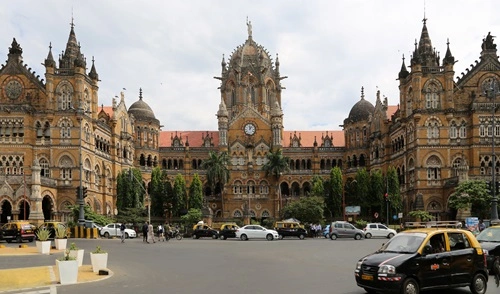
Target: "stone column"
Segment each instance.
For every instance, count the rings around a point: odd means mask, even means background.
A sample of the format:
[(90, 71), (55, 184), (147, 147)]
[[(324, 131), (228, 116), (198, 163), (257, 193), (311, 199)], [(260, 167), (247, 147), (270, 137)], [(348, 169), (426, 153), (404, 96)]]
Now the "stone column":
[(32, 173), (32, 181), (30, 201), (31, 202), (30, 209), (30, 213), (29, 220), (34, 224), (38, 226), (44, 222), (44, 218), (42, 208), (41, 185), (41, 179), (40, 174), (41, 168), (39, 162), (37, 158), (35, 158), (31, 169)]

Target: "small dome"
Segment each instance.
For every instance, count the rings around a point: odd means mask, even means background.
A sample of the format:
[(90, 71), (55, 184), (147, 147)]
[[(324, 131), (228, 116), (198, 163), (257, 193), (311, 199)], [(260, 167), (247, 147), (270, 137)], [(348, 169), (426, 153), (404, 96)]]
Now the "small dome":
[(140, 93), (139, 100), (132, 104), (128, 110), (128, 114), (133, 114), (136, 119), (144, 121), (145, 120), (156, 120), (154, 113), (151, 108), (147, 103), (142, 100), (142, 90), (141, 88)]
[(352, 123), (367, 120), (369, 117), (373, 112), (375, 108), (372, 103), (371, 103), (363, 98), (355, 104), (352, 108), (349, 114), (348, 120), (346, 121)]

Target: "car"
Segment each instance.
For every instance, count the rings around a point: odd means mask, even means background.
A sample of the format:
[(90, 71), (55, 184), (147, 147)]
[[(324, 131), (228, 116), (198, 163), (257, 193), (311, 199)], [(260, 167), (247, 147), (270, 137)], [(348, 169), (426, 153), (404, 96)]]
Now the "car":
[(329, 223), (328, 226), (327, 224), (323, 230), (323, 235), (325, 238), (329, 238), (330, 228), (331, 225)]
[(386, 225), (379, 223), (368, 223), (364, 229), (365, 237), (367, 239), (369, 239), (373, 237), (392, 238), (393, 236), (397, 234), (397, 232), (393, 229), (388, 228)]
[(279, 239), (282, 239), (286, 237), (297, 237), (302, 240), (306, 237), (307, 233), (307, 232), (303, 226), (298, 222), (290, 222), (283, 221), (279, 222), (276, 222), (274, 226), (276, 232), (277, 230), (279, 237)]
[[(121, 237), (121, 231), (120, 229), (121, 223), (113, 223), (105, 226), (99, 231), (101, 236), (106, 237), (104, 238), (117, 237)], [(134, 238), (138, 235), (136, 233), (133, 229), (127, 228), (124, 230), (125, 238)]]
[(489, 271), (493, 273), (500, 274), (500, 225), (494, 225), (496, 226), (491, 226), (485, 229), (479, 233), (476, 237), (482, 248), (488, 252), (487, 260), (487, 264)]
[(24, 221), (15, 221), (4, 224), (0, 229), (0, 240), (4, 240), (8, 243), (15, 241), (18, 243), (22, 243), (25, 239), (32, 243), (35, 238), (35, 229), (36, 227), (28, 222)]
[(443, 228), (423, 228), (408, 230), (397, 234), (375, 252), (359, 259), (355, 268), (355, 279), (358, 286), (364, 289), (368, 293), (389, 293), (416, 294), (429, 289), (442, 289), (462, 287), (468, 286), (473, 294), (485, 294), (487, 289), (488, 273), (486, 266), (486, 253), (471, 232), (459, 229)]
[(277, 231), (268, 229), (259, 225), (247, 225), (236, 230), (236, 238), (238, 238), (245, 241), (251, 239), (265, 239), (269, 241), (276, 240), (274, 239), (279, 239), (279, 235)]
[(364, 232), (364, 231), (359, 229), (355, 227), (351, 223), (344, 221), (336, 221), (331, 223), (330, 227), (329, 236), (331, 240), (335, 240), (338, 238), (354, 238), (355, 240), (359, 240), (365, 237)]
[(55, 232), (57, 227), (64, 227), (67, 231), (67, 226), (65, 223), (56, 221), (46, 221), (38, 227), (36, 231), (43, 228), (49, 230), (49, 239), (54, 239), (56, 236), (56, 232)]
[(210, 237), (214, 239), (220, 238), (219, 237), (219, 232), (206, 224), (198, 224), (193, 227), (192, 239), (198, 239), (202, 237)]
[(236, 223), (226, 223), (222, 224), (219, 230), (219, 237), (221, 240), (225, 240), (228, 238), (236, 238), (236, 230), (240, 228), (239, 227)]

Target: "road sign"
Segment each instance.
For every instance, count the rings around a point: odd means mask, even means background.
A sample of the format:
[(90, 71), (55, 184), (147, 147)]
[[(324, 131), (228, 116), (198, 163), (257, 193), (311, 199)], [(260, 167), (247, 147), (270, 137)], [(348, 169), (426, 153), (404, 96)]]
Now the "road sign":
[(375, 212), (374, 215), (375, 218), (378, 218), (379, 216), (378, 212)]

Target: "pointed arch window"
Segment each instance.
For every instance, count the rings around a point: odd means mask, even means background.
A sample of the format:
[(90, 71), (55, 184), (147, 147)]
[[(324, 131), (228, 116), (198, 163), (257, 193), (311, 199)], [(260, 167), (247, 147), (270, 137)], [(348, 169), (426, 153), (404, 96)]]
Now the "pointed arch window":
[(439, 91), (440, 88), (434, 83), (432, 83), (424, 90), (425, 92), (426, 109), (438, 109), (440, 104)]
[(449, 133), (450, 131), (450, 139), (456, 139), (458, 136), (458, 131), (457, 126), (454, 120), (453, 122), (451, 122), (450, 128)]
[(466, 129), (466, 123), (467, 122), (463, 121), (460, 126), (459, 131), (459, 138), (463, 139), (466, 138), (467, 134)]
[(97, 164), (94, 169), (95, 182), (95, 186), (98, 188), (101, 184), (101, 173), (100, 168)]
[(58, 106), (58, 110), (65, 110), (72, 109), (73, 89), (72, 85), (68, 82), (66, 81), (62, 81), (57, 87), (56, 91)]
[(39, 161), (39, 162), (41, 169), (40, 173), (41, 177), (44, 177), (49, 178), (50, 176), (50, 172), (48, 160), (45, 158), (41, 158)]
[(439, 180), (441, 175), (441, 160), (435, 155), (431, 155), (428, 159), (426, 163), (427, 167), (427, 179), (430, 180)]
[(60, 175), (61, 179), (66, 180), (71, 180), (72, 178), (72, 169), (74, 166), (74, 164), (72, 160), (67, 156), (63, 156), (60, 160), (59, 162), (60, 172), (61, 170)]

